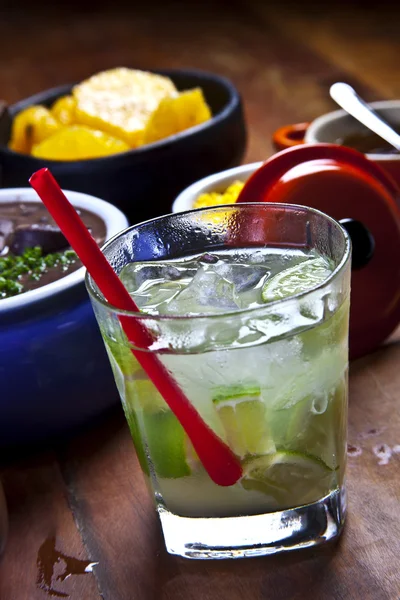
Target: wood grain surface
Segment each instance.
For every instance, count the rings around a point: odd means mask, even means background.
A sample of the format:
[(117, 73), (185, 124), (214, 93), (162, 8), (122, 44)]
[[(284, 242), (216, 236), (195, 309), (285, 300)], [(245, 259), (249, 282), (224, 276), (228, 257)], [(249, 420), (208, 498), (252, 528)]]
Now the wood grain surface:
[[(210, 562), (188, 561), (166, 555), (158, 522), (146, 489), (121, 411), (118, 407), (100, 423), (56, 445), (17, 457), (2, 457), (2, 473), (10, 514), (10, 530), (7, 548), (0, 562), (0, 600), (43, 600), (62, 597), (72, 600), (351, 600), (400, 600), (400, 509), (400, 329), (383, 348), (351, 365), (348, 481), (349, 517), (340, 542), (321, 549), (261, 559)], [(49, 87), (83, 78), (102, 69), (119, 65), (147, 68), (188, 66), (212, 70), (230, 77), (243, 94), (249, 131), (248, 161), (263, 159), (272, 153), (271, 133), (285, 123), (309, 120), (334, 107), (327, 94), (330, 83), (341, 78), (353, 84), (369, 100), (400, 97), (400, 82), (398, 62), (400, 12), (385, 2), (377, 12), (360, 3), (325, 8), (299, 3), (236, 2), (200, 3), (147, 2), (127, 8), (122, 0), (102, 6), (94, 2), (16, 4), (7, 1), (0, 8), (0, 97), (9, 103)]]

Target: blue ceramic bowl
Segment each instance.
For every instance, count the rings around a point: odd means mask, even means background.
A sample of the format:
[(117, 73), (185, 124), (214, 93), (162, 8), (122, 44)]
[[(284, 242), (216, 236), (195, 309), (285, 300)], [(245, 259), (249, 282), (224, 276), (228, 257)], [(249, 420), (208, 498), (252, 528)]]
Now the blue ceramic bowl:
[(10, 106), (7, 115), (0, 120), (0, 185), (6, 187), (23, 186), (33, 172), (44, 166), (49, 166), (62, 187), (98, 196), (120, 208), (132, 224), (171, 212), (172, 203), (176, 196), (190, 184), (206, 176), (239, 165), (243, 157), (246, 144), (246, 131), (241, 101), (238, 91), (231, 82), (223, 77), (210, 73), (192, 70), (164, 70), (156, 72), (170, 77), (179, 90), (201, 87), (214, 116), (207, 122), (150, 145), (102, 158), (80, 161), (49, 161), (13, 152), (7, 148), (10, 132), (11, 119), (19, 112), (33, 104), (43, 104), (49, 107), (58, 97), (71, 93), (71, 85), (45, 91)]
[[(109, 363), (84, 284), (84, 267), (61, 279), (15, 297), (0, 300), (0, 446), (5, 447), (35, 442), (59, 435), (82, 425), (119, 401)], [(67, 191), (66, 195), (75, 206), (89, 210), (102, 218), (106, 226), (106, 239), (111, 237), (127, 226), (127, 219), (117, 208), (97, 198), (80, 193)], [(19, 201), (26, 203), (39, 200), (36, 193), (28, 188), (0, 190), (0, 203)]]

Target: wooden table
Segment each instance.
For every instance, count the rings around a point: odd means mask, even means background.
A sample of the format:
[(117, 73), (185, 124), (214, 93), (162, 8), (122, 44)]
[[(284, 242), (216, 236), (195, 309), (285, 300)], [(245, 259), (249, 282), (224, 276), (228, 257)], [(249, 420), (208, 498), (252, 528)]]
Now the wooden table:
[[(237, 600), (400, 600), (399, 556), (400, 552), (400, 410), (400, 329), (383, 348), (351, 365), (348, 486), (349, 490), (349, 517), (341, 542), (328, 548), (263, 559), (213, 562), (186, 561), (168, 556), (164, 550), (158, 522), (142, 480), (130, 438), (119, 407), (101, 423), (59, 445), (8, 462), (3, 473), (10, 514), (10, 533), (6, 551), (0, 563), (0, 600), (39, 600), (56, 597), (74, 600), (212, 600), (216, 599)], [(21, 8), (12, 3), (0, 10), (0, 93), (8, 103), (46, 88), (85, 77), (99, 70), (118, 65), (149, 67), (188, 66), (209, 69), (229, 76), (243, 93), (250, 136), (247, 161), (262, 159), (272, 152), (270, 137), (275, 128), (286, 123), (309, 120), (334, 107), (327, 94), (330, 83), (343, 79), (355, 85), (368, 100), (400, 97), (399, 57), (400, 53), (399, 12), (381, 2), (379, 13), (361, 5), (353, 7), (305, 8), (304, 3), (268, 8), (268, 2), (220, 2), (218, 6), (164, 3), (157, 7), (149, 2), (127, 8), (115, 1), (102, 8), (98, 3), (67, 3), (63, 9), (56, 4)]]

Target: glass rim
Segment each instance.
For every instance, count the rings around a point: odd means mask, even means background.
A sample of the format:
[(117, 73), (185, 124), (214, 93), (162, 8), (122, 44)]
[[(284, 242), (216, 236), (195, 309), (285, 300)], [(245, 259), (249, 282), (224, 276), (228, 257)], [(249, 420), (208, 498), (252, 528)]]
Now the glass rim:
[(105, 242), (101, 248), (102, 252), (117, 240), (133, 230), (143, 225), (159, 221), (168, 218), (199, 213), (214, 212), (220, 212), (227, 209), (231, 210), (235, 207), (241, 209), (247, 206), (260, 206), (296, 209), (321, 216), (338, 229), (343, 237), (345, 244), (343, 255), (338, 264), (329, 276), (320, 284), (300, 293), (272, 301), (259, 306), (241, 309), (233, 309), (212, 314), (202, 313), (171, 315), (162, 315), (121, 309), (108, 302), (101, 293), (97, 292), (93, 285), (94, 280), (85, 268), (85, 284), (90, 298), (111, 312), (117, 315), (134, 317), (141, 320), (168, 321), (183, 321), (205, 319), (215, 319), (259, 312), (278, 305), (282, 306), (296, 300), (305, 298), (317, 290), (321, 290), (337, 279), (345, 268), (350, 257), (351, 241), (347, 231), (341, 226), (339, 222), (322, 211), (308, 206), (288, 203), (268, 203), (252, 202), (250, 203), (228, 204), (187, 210), (163, 215), (137, 223), (121, 231)]

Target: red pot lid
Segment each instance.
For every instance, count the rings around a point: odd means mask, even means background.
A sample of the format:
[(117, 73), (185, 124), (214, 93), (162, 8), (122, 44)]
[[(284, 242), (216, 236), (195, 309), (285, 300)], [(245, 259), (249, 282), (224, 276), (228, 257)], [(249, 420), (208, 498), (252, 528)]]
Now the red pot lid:
[[(283, 202), (308, 206), (321, 210), (337, 220), (352, 219), (364, 225), (373, 237), (375, 245), (372, 257), (364, 267), (352, 269), (350, 325), (350, 356), (354, 358), (372, 351), (396, 328), (400, 321), (400, 212), (395, 199), (400, 197), (400, 191), (394, 181), (377, 165), (358, 152), (346, 147), (328, 144), (315, 144), (298, 146), (280, 152), (264, 163), (247, 181), (237, 202)], [(357, 249), (357, 240), (353, 240), (353, 268)]]

